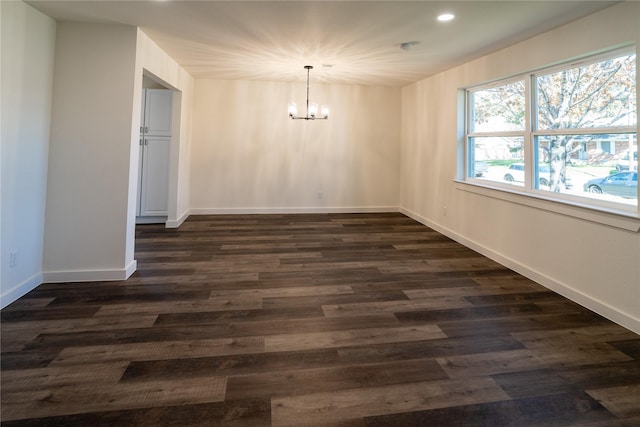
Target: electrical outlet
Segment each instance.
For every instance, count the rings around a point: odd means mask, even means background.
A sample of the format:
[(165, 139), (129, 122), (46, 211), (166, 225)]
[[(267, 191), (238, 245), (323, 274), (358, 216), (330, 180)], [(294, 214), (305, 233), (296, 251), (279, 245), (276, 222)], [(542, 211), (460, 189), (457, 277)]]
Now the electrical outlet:
[(443, 208), (443, 216), (447, 216), (447, 208), (445, 205)]
[(9, 268), (13, 268), (17, 266), (18, 259), (18, 255), (17, 251), (10, 251), (9, 258)]
[(322, 192), (318, 192), (317, 195), (317, 199), (319, 200), (323, 199), (323, 194)]

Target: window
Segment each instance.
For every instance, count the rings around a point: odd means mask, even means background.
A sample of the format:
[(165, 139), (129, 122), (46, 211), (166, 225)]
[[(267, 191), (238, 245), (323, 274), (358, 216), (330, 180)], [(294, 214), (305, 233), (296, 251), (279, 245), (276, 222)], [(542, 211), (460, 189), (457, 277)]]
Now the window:
[(481, 183), (531, 196), (542, 196), (563, 202), (576, 202), (599, 208), (613, 208), (638, 213), (637, 173), (630, 173), (638, 170), (637, 152), (636, 55), (627, 49), (557, 67), (542, 70), (507, 80), (466, 90), (465, 152), (466, 156), (465, 180), (472, 183)]

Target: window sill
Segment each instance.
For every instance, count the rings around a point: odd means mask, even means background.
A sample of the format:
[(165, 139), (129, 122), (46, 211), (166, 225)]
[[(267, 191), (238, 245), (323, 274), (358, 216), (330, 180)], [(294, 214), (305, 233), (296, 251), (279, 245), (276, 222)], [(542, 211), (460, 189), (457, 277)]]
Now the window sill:
[(563, 201), (537, 194), (526, 194), (501, 187), (455, 180), (456, 189), (459, 190), (539, 209), (588, 221), (634, 232), (640, 231), (640, 217), (628, 211), (603, 208), (567, 201)]

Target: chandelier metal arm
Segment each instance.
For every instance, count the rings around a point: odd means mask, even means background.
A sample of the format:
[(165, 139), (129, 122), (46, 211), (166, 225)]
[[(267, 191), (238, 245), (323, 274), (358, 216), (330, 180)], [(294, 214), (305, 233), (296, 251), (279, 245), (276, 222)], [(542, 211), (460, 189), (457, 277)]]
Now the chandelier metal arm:
[(306, 96), (306, 105), (307, 117), (309, 116), (308, 111), (309, 113), (309, 98), (310, 78), (310, 71), (313, 67), (308, 65), (304, 67), (307, 71), (307, 77)]
[(310, 77), (310, 71), (314, 67), (310, 65), (303, 66), (307, 71), (307, 76), (306, 99), (306, 116), (302, 117), (296, 115), (296, 112), (292, 112), (290, 108), (289, 114), (290, 118), (294, 120), (324, 120), (328, 119), (328, 107), (324, 106), (323, 107), (321, 112), (322, 116), (320, 117), (317, 116), (317, 111), (311, 115), (309, 113), (309, 99)]

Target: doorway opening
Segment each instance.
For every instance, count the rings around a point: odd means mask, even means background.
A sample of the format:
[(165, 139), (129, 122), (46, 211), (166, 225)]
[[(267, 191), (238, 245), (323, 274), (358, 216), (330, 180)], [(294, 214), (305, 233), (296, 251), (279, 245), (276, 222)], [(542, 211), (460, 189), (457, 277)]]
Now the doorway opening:
[(136, 224), (165, 223), (170, 216), (171, 201), (176, 198), (170, 196), (172, 161), (174, 152), (173, 147), (178, 142), (179, 122), (179, 102), (176, 106), (176, 96), (180, 93), (146, 72), (143, 75), (141, 102), (140, 128), (137, 183), (136, 212)]

